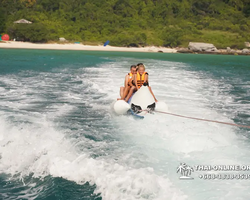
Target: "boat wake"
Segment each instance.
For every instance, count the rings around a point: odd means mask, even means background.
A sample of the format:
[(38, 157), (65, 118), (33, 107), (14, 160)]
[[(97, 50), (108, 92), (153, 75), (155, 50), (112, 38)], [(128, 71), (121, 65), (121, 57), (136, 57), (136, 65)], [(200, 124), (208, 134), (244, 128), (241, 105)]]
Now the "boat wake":
[[(41, 192), (47, 190), (41, 183), (49, 177), (61, 177), (66, 180), (82, 185), (89, 184), (86, 196), (93, 199), (100, 196), (104, 200), (131, 199), (149, 199), (153, 200), (172, 199), (206, 199), (211, 197), (215, 199), (226, 198), (240, 198), (245, 199), (249, 196), (247, 181), (227, 180), (212, 180), (206, 181), (199, 179), (197, 173), (193, 173), (194, 180), (186, 181), (180, 181), (176, 169), (180, 163), (184, 162), (191, 166), (204, 164), (219, 165), (236, 164), (241, 166), (250, 162), (248, 155), (249, 143), (243, 135), (246, 131), (238, 128), (198, 121), (184, 119), (157, 113), (148, 115), (142, 120), (137, 120), (130, 116), (113, 116), (109, 104), (118, 97), (119, 84), (123, 84), (124, 76), (127, 72), (127, 67), (137, 61), (132, 58), (118, 58), (111, 61), (107, 60), (99, 64), (84, 67), (67, 65), (44, 72), (29, 71), (1, 76), (0, 89), (0, 171), (2, 178), (5, 182), (16, 181), (18, 186), (25, 185), (31, 189), (20, 189), (17, 196), (24, 198), (35, 199)], [(157, 98), (167, 103), (171, 112), (202, 118), (216, 119), (222, 121), (232, 122), (231, 115), (224, 111), (231, 108), (224, 107), (222, 111), (215, 106), (222, 104), (226, 98), (229, 102), (232, 97), (220, 91), (217, 80), (202, 73), (190, 70), (190, 66), (184, 63), (164, 61), (146, 60), (151, 85)], [(6, 197), (9, 191), (0, 189), (1, 195)], [(38, 181), (27, 181), (30, 176)], [(210, 95), (216, 91), (217, 96)], [(165, 80), (164, 84), (157, 79)], [(204, 89), (210, 84), (209, 90)]]

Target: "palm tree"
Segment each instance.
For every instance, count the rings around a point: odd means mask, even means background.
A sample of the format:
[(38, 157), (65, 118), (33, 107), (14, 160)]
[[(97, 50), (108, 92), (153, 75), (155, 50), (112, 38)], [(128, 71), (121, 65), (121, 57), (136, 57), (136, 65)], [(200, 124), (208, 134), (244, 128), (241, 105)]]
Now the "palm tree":
[(186, 169), (186, 176), (192, 175), (191, 174), (191, 172), (194, 172), (193, 168), (189, 166), (187, 166)]
[(180, 165), (177, 169), (177, 173), (180, 172), (183, 177), (185, 174), (186, 168), (186, 164), (184, 163), (180, 163)]

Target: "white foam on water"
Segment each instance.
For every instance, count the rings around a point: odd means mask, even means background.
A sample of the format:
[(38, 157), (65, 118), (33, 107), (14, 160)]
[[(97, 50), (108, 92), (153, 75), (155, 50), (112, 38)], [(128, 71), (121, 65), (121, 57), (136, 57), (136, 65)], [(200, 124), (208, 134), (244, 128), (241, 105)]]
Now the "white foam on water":
[(101, 193), (103, 199), (154, 199), (186, 199), (179, 190), (174, 188), (168, 178), (159, 176), (155, 174), (153, 168), (147, 168), (135, 169), (120, 165), (111, 160), (95, 159), (89, 157), (87, 153), (77, 152), (72, 145), (71, 141), (58, 131), (54, 130), (51, 126), (49, 122), (43, 121), (43, 126), (38, 127), (30, 125), (13, 126), (1, 118), (0, 143), (1, 160), (0, 167), (0, 172), (13, 175), (18, 174), (22, 177), (33, 173), (33, 177), (43, 177), (50, 175), (57, 177), (62, 177), (80, 184), (87, 182), (91, 184), (96, 184), (96, 188), (95, 193)]
[[(82, 184), (89, 182), (96, 185), (95, 193), (101, 193), (103, 200), (155, 199), (159, 200), (168, 199), (246, 199), (249, 195), (247, 181), (227, 180), (199, 180), (197, 172), (192, 174), (195, 179), (191, 181), (180, 181), (176, 169), (181, 162), (185, 162), (189, 165), (247, 164), (250, 160), (248, 156), (248, 145), (245, 138), (240, 136), (238, 128), (205, 122), (197, 121), (160, 114), (149, 115), (143, 120), (137, 120), (130, 116), (113, 116), (109, 115), (111, 102), (119, 96), (119, 87), (124, 84), (124, 77), (128, 73), (130, 65), (139, 61), (133, 59), (120, 58), (113, 62), (89, 68), (75, 69), (67, 69), (52, 73), (47, 72), (38, 74), (24, 80), (14, 81), (19, 77), (1, 77), (4, 83), (11, 86), (12, 90), (5, 90), (0, 105), (9, 111), (1, 111), (0, 124), (0, 172), (13, 175), (20, 174), (25, 177), (32, 173), (34, 177), (43, 177), (49, 175), (60, 177)], [(170, 112), (196, 117), (232, 122), (227, 112), (220, 112), (216, 106), (225, 102), (232, 103), (232, 97), (222, 93), (219, 87), (221, 83), (198, 72), (188, 71), (186, 64), (162, 61), (144, 60), (148, 69), (150, 86), (158, 99), (167, 103)], [(78, 138), (70, 137), (75, 131), (61, 129), (52, 120), (57, 117), (62, 117), (78, 109), (77, 105), (82, 103), (90, 106), (93, 111), (107, 112), (104, 118), (111, 119), (103, 122), (109, 122), (113, 131), (112, 136), (120, 139), (116, 141), (94, 141), (84, 137)], [(46, 93), (56, 96), (62, 103), (53, 102), (44, 109), (30, 112), (26, 111), (33, 103), (46, 101)], [(89, 134), (104, 136), (110, 134), (103, 129), (97, 129), (93, 129)], [(95, 158), (90, 155), (103, 151), (103, 155)], [(94, 119), (93, 123), (101, 123), (101, 120)], [(73, 84), (75, 81), (82, 81), (82, 84)], [(240, 104), (238, 109), (245, 109)], [(32, 99), (28, 94), (33, 93)], [(15, 97), (19, 101), (12, 101)], [(20, 121), (13, 120), (13, 116)], [(71, 135), (67, 135), (70, 131)]]
[[(97, 84), (91, 79), (84, 77), (84, 85), (77, 87), (71, 85), (71, 89), (75, 90), (80, 90), (87, 86), (87, 90), (83, 90), (83, 95), (70, 90), (57, 91), (57, 81), (58, 76), (48, 79), (52, 75), (46, 73), (24, 80), (20, 80), (24, 87), (20, 87), (14, 82), (8, 81), (9, 78), (15, 79), (15, 77), (4, 77), (5, 84), (10, 85), (14, 89), (12, 95), (5, 93), (6, 99), (2, 99), (2, 109), (8, 101), (9, 112), (1, 111), (0, 125), (0, 153), (1, 157), (0, 168), (1, 173), (9, 174), (14, 177), (18, 174), (18, 179), (25, 180), (24, 177), (32, 174), (33, 177), (43, 178), (49, 175), (56, 177), (62, 177), (80, 184), (87, 182), (96, 185), (95, 193), (101, 193), (102, 198), (107, 200), (126, 199), (187, 199), (179, 189), (174, 187), (167, 177), (157, 175), (152, 168), (146, 166), (139, 168), (134, 168), (123, 163), (119, 163), (114, 160), (112, 156), (108, 157), (91, 158), (92, 149), (81, 151), (76, 147), (80, 145), (77, 140), (65, 134), (70, 130), (57, 130), (54, 123), (49, 121), (56, 117), (62, 117), (66, 114), (77, 108), (73, 105), (93, 100), (92, 105), (99, 105), (99, 109), (107, 109), (108, 105), (101, 106), (100, 101), (94, 93), (103, 92), (101, 87), (96, 88), (99, 83), (100, 77), (97, 77)], [(29, 112), (31, 108), (36, 109), (37, 103), (45, 101), (46, 94), (53, 95), (57, 94), (64, 103), (60, 104), (52, 100), (48, 99), (51, 103), (40, 111), (33, 110)], [(96, 148), (109, 148), (107, 142), (95, 142), (82, 137), (80, 142), (82, 146), (93, 146)], [(28, 93), (34, 94), (33, 99), (29, 98)], [(35, 95), (38, 89), (41, 95)], [(84, 92), (93, 93), (86, 96)], [(43, 77), (47, 77), (45, 82)], [(24, 83), (29, 81), (29, 85)]]
[[(250, 161), (247, 156), (249, 147), (247, 139), (237, 133), (241, 131), (236, 127), (175, 117), (161, 114), (148, 115), (143, 121), (121, 116), (113, 118), (120, 127), (121, 135), (125, 141), (131, 140), (127, 151), (131, 151), (131, 155), (124, 158), (123, 162), (128, 163), (133, 166), (138, 166), (149, 165), (156, 169), (156, 173), (166, 175), (177, 188), (181, 188), (184, 193), (189, 196), (189, 199), (201, 199), (212, 197), (219, 199), (224, 196), (235, 198), (243, 199), (250, 196), (247, 187), (247, 181), (231, 180), (221, 180), (209, 181), (199, 180), (197, 172), (195, 175), (197, 180), (185, 182), (180, 182), (176, 173), (176, 168), (182, 161), (192, 166), (197, 165), (247, 165)], [(168, 104), (170, 112), (187, 116), (235, 123), (230, 119), (233, 115), (233, 110), (224, 111), (216, 108), (216, 105), (233, 103), (233, 97), (223, 93), (223, 90), (229, 90), (231, 85), (226, 85), (200, 72), (194, 72), (186, 70), (185, 64), (181, 63), (145, 60), (150, 68), (146, 69), (149, 74), (149, 82), (157, 98), (164, 101)], [(124, 76), (129, 70), (129, 61), (125, 70), (123, 66), (109, 69), (109, 66), (102, 67), (107, 70), (116, 74), (109, 79), (122, 85), (106, 85), (102, 84), (102, 92), (109, 94), (109, 98), (113, 98), (114, 93), (119, 94), (119, 86), (123, 85)], [(239, 105), (239, 110), (244, 109), (245, 105)], [(232, 194), (230, 190), (236, 191)], [(143, 153), (138, 155), (138, 151)], [(140, 160), (142, 156), (144, 160)]]

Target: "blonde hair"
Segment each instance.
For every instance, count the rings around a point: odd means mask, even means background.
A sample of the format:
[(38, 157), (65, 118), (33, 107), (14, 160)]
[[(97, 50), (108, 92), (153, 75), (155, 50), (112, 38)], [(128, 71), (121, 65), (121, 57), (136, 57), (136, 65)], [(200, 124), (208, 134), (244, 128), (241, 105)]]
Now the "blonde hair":
[(142, 63), (142, 65), (139, 65), (138, 67), (138, 71), (140, 67), (141, 69), (141, 67), (144, 68), (145, 71), (145, 67)]

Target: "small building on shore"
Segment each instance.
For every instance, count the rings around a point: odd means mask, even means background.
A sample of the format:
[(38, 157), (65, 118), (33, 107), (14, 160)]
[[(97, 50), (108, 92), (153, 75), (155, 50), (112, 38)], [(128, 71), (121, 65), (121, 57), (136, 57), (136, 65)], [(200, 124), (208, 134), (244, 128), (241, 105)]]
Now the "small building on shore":
[(67, 42), (67, 41), (64, 37), (60, 37), (59, 40), (61, 42)]
[(21, 19), (14, 22), (16, 24), (31, 24), (33, 23), (25, 19)]

